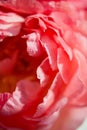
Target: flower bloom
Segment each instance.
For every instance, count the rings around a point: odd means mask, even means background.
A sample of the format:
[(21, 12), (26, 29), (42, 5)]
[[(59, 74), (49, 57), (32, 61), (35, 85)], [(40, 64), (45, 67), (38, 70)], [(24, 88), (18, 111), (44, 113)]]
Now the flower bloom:
[[(20, 0), (16, 1), (12, 1), (0, 1), (1, 8), (0, 17), (0, 128), (8, 130), (50, 130), (52, 127), (52, 130), (76, 130), (80, 125), (86, 116), (87, 110), (87, 100), (86, 102), (87, 90), (86, 88), (87, 84), (87, 67), (86, 69), (87, 61), (87, 51), (86, 47), (87, 41), (87, 29), (86, 31), (87, 23), (86, 7), (85, 0), (83, 2), (82, 0), (73, 2), (72, 0), (68, 1), (43, 1), (42, 2), (38, 1), (29, 1), (30, 3), (27, 3), (27, 1), (22, 0), (20, 5)], [(72, 126), (72, 120), (75, 123)], [(29, 10), (30, 4), (31, 3), (31, 7)], [(28, 6), (22, 6), (26, 4)], [(4, 10), (8, 8), (10, 10)]]

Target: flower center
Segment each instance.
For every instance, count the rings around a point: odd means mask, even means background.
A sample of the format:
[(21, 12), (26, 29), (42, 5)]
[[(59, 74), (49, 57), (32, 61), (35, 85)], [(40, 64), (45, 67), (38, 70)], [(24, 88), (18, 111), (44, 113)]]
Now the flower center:
[(21, 80), (25, 80), (38, 81), (36, 73), (37, 68), (40, 64), (42, 60), (46, 57), (46, 54), (42, 54), (41, 56), (37, 57), (34, 58), (34, 57), (28, 55), (27, 48), (26, 40), (21, 38), (19, 37), (21, 36), (15, 36), (17, 37), (13, 37), (4, 39), (5, 40), (0, 43), (0, 91), (1, 93), (8, 92), (12, 93), (15, 89), (18, 81), (19, 82)]
[[(17, 81), (18, 81), (18, 77), (17, 77), (13, 75), (9, 75), (11, 76), (6, 76), (5, 78), (5, 76), (1, 78), (0, 79), (0, 91), (1, 93), (8, 92), (12, 93), (14, 91)], [(19, 78), (20, 80), (20, 77)]]
[(38, 65), (40, 62), (40, 60), (36, 59), (34, 59), (28, 55), (26, 47), (26, 43), (23, 39), (19, 39), (19, 40), (15, 38), (16, 39), (12, 38), (7, 38), (9, 39), (5, 39), (0, 45), (0, 91), (1, 93), (8, 92), (12, 93), (14, 91), (18, 81), (23, 80), (37, 80), (36, 75), (36, 69)]

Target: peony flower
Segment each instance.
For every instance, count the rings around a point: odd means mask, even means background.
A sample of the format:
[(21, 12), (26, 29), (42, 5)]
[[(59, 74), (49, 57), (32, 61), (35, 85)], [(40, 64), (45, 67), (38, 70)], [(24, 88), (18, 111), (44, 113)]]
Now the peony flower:
[(11, 130), (74, 130), (79, 130), (82, 125), (83, 121), (86, 120), (87, 112), (87, 100), (86, 102), (87, 90), (86, 88), (87, 84), (87, 71), (86, 67), (87, 61), (87, 51), (86, 47), (87, 41), (87, 32), (86, 28), (87, 24), (86, 8), (87, 8), (85, 0), (75, 1), (70, 0), (62, 1), (41, 1), (31, 1), (23, 0), (13, 1), (0, 1), (0, 7), (1, 5), (0, 14), (0, 129)]

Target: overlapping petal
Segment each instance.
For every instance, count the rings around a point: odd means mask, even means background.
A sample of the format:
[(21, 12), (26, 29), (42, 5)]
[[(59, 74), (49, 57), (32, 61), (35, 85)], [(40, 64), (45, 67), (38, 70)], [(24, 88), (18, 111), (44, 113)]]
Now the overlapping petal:
[(23, 17), (16, 15), (18, 14), (12, 13), (8, 13), (0, 12), (0, 41), (3, 41), (4, 38), (8, 36), (13, 37), (11, 36), (15, 36), (19, 34), (21, 29), (21, 26), (24, 21)]

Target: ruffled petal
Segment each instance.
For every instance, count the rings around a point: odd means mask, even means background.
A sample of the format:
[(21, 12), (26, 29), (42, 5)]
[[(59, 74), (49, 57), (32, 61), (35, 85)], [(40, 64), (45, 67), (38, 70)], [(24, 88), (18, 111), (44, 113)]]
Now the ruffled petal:
[(79, 51), (78, 50), (74, 50), (75, 54), (78, 64), (78, 70), (79, 68), (78, 74), (80, 79), (86, 88), (87, 84), (87, 69), (86, 64), (87, 66), (87, 60), (85, 56)]
[(1, 93), (0, 94), (0, 108), (1, 110), (3, 106), (7, 101), (7, 99), (8, 101), (11, 95), (10, 93), (3, 93), (5, 94)]
[(43, 12), (44, 8), (43, 10), (43, 6), (39, 1), (35, 0), (28, 0), (30, 1), (24, 0), (14, 0), (16, 1), (11, 0), (9, 1), (0, 1), (0, 5), (6, 8), (12, 9), (13, 11), (25, 13), (31, 14), (32, 13)]
[[(15, 90), (12, 95), (4, 105), (1, 111), (2, 114), (3, 112), (3, 115), (9, 115), (14, 114), (22, 110), (25, 105), (26, 104), (30, 102), (34, 99), (35, 99), (36, 95), (36, 93), (37, 93), (39, 88), (39, 84), (36, 82), (33, 83), (25, 80), (24, 81), (20, 81), (17, 85)], [(33, 93), (34, 97), (32, 95)]]
[(22, 23), (24, 22), (24, 18), (14, 13), (8, 13), (0, 12), (0, 41), (3, 41), (4, 38), (8, 36), (12, 36), (10, 37), (18, 35), (21, 29)]
[[(50, 64), (53, 70), (56, 70), (57, 68), (57, 61), (56, 63), (57, 59), (57, 46), (56, 42), (52, 39), (50, 39), (51, 35), (54, 35), (53, 30), (48, 29), (46, 33), (45, 32), (41, 39), (42, 43), (42, 44), (46, 50), (46, 52), (47, 52)], [(51, 33), (51, 31), (52, 31), (52, 32)]]
[(52, 82), (52, 80), (56, 72), (55, 71), (53, 72), (50, 66), (50, 65), (49, 61), (48, 56), (39, 66), (37, 69), (37, 78), (41, 80), (40, 81), (41, 86), (44, 86), (51, 83), (49, 82)]
[(87, 116), (87, 107), (82, 107), (84, 108), (80, 107), (82, 108), (74, 107), (66, 106), (60, 113), (59, 117), (58, 118), (54, 124), (51, 130), (59, 130), (57, 129), (62, 130), (80, 130), (78, 129), (81, 124), (82, 124), (84, 120)]
[(44, 51), (40, 42), (40, 37), (39, 33), (37, 33), (33, 32), (33, 33), (26, 35), (23, 36), (23, 38), (27, 38), (27, 51), (29, 55), (30, 56), (37, 57), (41, 55)]
[(68, 83), (71, 79), (72, 78), (74, 73), (76, 73), (77, 65), (77, 63), (74, 57), (71, 62), (67, 54), (63, 48), (59, 48), (58, 50), (58, 54), (57, 63), (59, 71), (65, 83)]
[(36, 118), (37, 116), (41, 116), (47, 114), (49, 115), (49, 112), (51, 114), (54, 110), (55, 112), (57, 108), (58, 109), (60, 110), (63, 106), (64, 105), (67, 103), (67, 98), (65, 97), (63, 97), (63, 92), (65, 88), (65, 86), (63, 85), (65, 85), (59, 73), (57, 74), (56, 74), (55, 78), (52, 83), (51, 86), (48, 91), (47, 95), (43, 98), (43, 102), (40, 104), (38, 106), (37, 112), (35, 114)]

